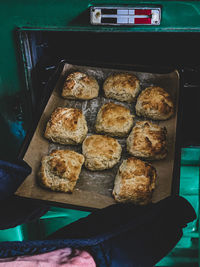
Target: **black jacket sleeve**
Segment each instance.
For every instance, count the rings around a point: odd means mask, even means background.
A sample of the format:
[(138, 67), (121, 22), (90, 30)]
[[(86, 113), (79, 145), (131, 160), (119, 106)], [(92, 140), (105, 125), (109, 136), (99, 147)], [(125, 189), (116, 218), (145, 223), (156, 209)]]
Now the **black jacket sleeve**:
[(90, 250), (100, 267), (119, 267), (123, 266), (130, 267), (148, 267), (153, 266), (172, 250), (171, 249), (175, 246), (182, 236), (182, 228), (186, 226), (189, 222), (194, 220), (196, 216), (194, 209), (187, 200), (178, 196), (173, 197), (169, 197), (155, 204), (150, 204), (146, 206), (125, 205), (117, 204), (98, 211), (70, 225), (59, 230), (50, 236), (49, 239), (72, 238), (96, 239), (103, 240), (93, 246), (90, 246)]
[(31, 172), (31, 168), (27, 163), (22, 160), (17, 160), (14, 162), (9, 162), (0, 160), (0, 229), (5, 229), (17, 226), (18, 225), (32, 221), (40, 217), (48, 211), (49, 207), (46, 205), (40, 205), (28, 200), (18, 198), (13, 195), (17, 189), (25, 179)]

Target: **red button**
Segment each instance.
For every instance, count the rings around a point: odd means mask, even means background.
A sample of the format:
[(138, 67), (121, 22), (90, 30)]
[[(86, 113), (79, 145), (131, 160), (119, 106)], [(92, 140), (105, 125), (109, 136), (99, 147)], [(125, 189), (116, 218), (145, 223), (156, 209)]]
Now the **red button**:
[(135, 15), (151, 15), (152, 13), (151, 14), (151, 9), (135, 9)]
[(135, 18), (135, 23), (133, 24), (151, 24), (151, 18)]

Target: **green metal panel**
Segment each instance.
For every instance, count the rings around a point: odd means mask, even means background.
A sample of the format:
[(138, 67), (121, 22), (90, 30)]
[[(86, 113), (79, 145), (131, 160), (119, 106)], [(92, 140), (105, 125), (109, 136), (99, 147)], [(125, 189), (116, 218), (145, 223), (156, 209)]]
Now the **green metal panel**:
[[(200, 1), (194, 1), (121, 1), (107, 1), (69, 0), (51, 0), (47, 1), (43, 0), (22, 0), (18, 1), (14, 0), (0, 0), (0, 30), (1, 34), (0, 51), (0, 122), (1, 128), (0, 145), (1, 146), (0, 157), (7, 158), (15, 158), (17, 154), (18, 150), (27, 130), (31, 126), (30, 105), (27, 101), (26, 89), (23, 71), (19, 54), (20, 54), (15, 35), (15, 29), (23, 27), (27, 28), (44, 29), (84, 31), (138, 31), (142, 32), (185, 31), (200, 32)], [(131, 6), (151, 5), (162, 6), (162, 21), (160, 26), (143, 26), (121, 27), (111, 27), (91, 26), (89, 22), (89, 7), (92, 5), (122, 5), (126, 4)], [(20, 121), (16, 116), (16, 108), (21, 109), (23, 118)], [(22, 102), (21, 106), (15, 107), (16, 98)]]
[(191, 165), (198, 166), (200, 163), (200, 147), (196, 146), (195, 147), (191, 147), (183, 148), (182, 150), (181, 161), (181, 165), (189, 165), (193, 166)]
[(13, 228), (2, 230), (0, 230), (0, 242), (9, 241), (23, 241), (24, 239), (24, 237), (22, 229), (22, 227), (24, 226), (20, 225), (18, 226), (17, 226)]

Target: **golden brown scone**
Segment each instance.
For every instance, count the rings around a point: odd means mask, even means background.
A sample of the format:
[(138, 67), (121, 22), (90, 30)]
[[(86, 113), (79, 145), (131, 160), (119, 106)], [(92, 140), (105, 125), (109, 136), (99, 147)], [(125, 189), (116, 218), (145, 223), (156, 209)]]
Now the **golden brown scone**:
[(88, 131), (87, 124), (85, 118), (85, 116), (83, 115), (81, 110), (73, 108), (64, 108), (58, 107), (52, 114), (47, 124), (44, 136), (48, 139), (54, 142), (62, 144), (72, 144), (74, 145), (82, 143), (86, 136)]
[(114, 198), (118, 202), (131, 202), (135, 204), (143, 205), (147, 204), (151, 202), (153, 190), (155, 189), (155, 183), (157, 175), (156, 170), (152, 165), (148, 163), (133, 157), (124, 160), (119, 168), (118, 172), (115, 179), (113, 193)]
[(166, 157), (167, 153), (166, 139), (167, 131), (165, 127), (163, 128), (155, 124), (148, 121), (141, 121), (136, 123), (127, 139), (127, 149), (130, 154), (137, 157), (154, 160), (157, 159), (162, 159)]
[(136, 97), (140, 90), (140, 83), (137, 77), (132, 74), (126, 73), (119, 73), (117, 74), (113, 74), (108, 77), (105, 81), (103, 85), (103, 89), (106, 97), (130, 103), (135, 101)]
[(62, 91), (62, 97), (69, 99), (80, 99), (87, 100), (92, 99), (98, 96), (99, 88), (98, 82), (97, 82), (95, 78), (84, 73), (80, 72), (74, 72), (67, 76), (67, 77), (64, 83), (64, 85)]
[(170, 96), (163, 88), (154, 86), (151, 86), (142, 91), (138, 97), (136, 105), (136, 113), (138, 116), (142, 116), (156, 120), (166, 120), (170, 118), (173, 115), (174, 111), (174, 107), (173, 102)]
[(68, 192), (72, 192), (75, 186), (80, 174), (82, 165), (84, 162), (84, 156), (76, 152), (68, 150), (54, 150), (51, 154), (42, 158), (40, 170), (38, 174), (39, 182), (42, 186), (50, 189), (54, 191)]
[(119, 162), (121, 154), (122, 149), (121, 146), (116, 139), (107, 136), (99, 135), (92, 135), (88, 137), (87, 136), (82, 145), (82, 152), (85, 157), (85, 167), (90, 170), (103, 170), (111, 168), (117, 163)]
[(121, 105), (117, 104), (110, 102), (112, 103), (107, 103), (102, 106), (99, 111), (97, 115), (96, 126), (95, 124), (96, 132), (99, 133), (105, 133), (111, 136), (117, 136), (121, 137), (127, 135), (132, 127), (133, 125), (133, 115), (130, 114), (130, 110), (127, 108)]

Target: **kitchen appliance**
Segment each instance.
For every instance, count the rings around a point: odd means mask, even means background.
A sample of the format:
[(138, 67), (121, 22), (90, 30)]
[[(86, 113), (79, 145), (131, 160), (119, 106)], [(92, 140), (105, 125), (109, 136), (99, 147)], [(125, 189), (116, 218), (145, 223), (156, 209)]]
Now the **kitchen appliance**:
[[(0, 97), (1, 145), (1, 157), (7, 159), (17, 158), (21, 145), (25, 137), (40, 109), (41, 104), (48, 94), (47, 82), (54, 77), (56, 69), (61, 61), (65, 60), (69, 63), (96, 66), (101, 66), (107, 64), (129, 66), (134, 66), (141, 70), (145, 68), (160, 72), (169, 70), (180, 69), (183, 83), (181, 89), (181, 109), (179, 121), (180, 131), (178, 139), (182, 148), (182, 163), (180, 179), (180, 193), (190, 199), (197, 213), (199, 213), (199, 184), (195, 181), (199, 181), (199, 154), (200, 137), (198, 123), (200, 88), (200, 55), (199, 51), (200, 43), (200, 1), (125, 1), (90, 1), (52, 1), (47, 1), (28, 2), (6, 1), (1, 1), (1, 63)], [(185, 266), (193, 266), (197, 265), (198, 237), (198, 219), (186, 232), (184, 244), (174, 252), (174, 261), (178, 259), (183, 262), (187, 262)], [(91, 18), (94, 11), (98, 19), (95, 23)]]

